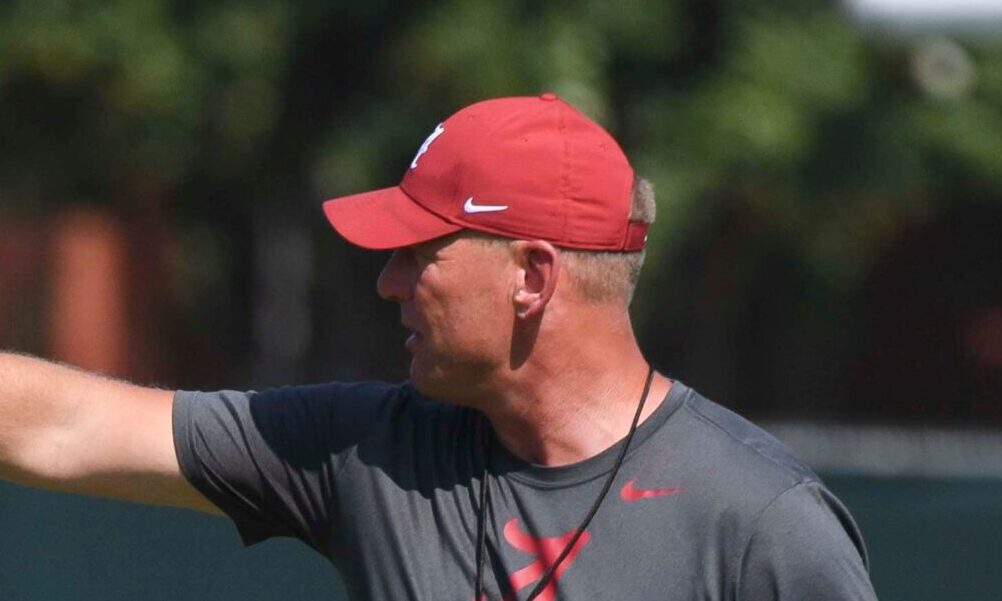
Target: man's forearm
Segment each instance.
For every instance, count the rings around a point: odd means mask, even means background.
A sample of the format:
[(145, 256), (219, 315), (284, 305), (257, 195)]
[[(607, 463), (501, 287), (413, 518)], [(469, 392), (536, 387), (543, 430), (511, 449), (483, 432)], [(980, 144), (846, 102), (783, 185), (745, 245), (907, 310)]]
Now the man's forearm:
[(149, 503), (173, 505), (214, 510), (181, 476), (174, 450), (171, 422), (172, 392), (140, 387), (68, 366), (13, 353), (0, 353), (0, 478), (49, 489), (111, 497)]
[(76, 429), (84, 426), (77, 414), (80, 401), (87, 396), (78, 391), (87, 381), (98, 382), (100, 377), (65, 366), (20, 354), (0, 353), (0, 477), (24, 483), (43, 485), (48, 481), (72, 476), (65, 471), (71, 467), (63, 449)]

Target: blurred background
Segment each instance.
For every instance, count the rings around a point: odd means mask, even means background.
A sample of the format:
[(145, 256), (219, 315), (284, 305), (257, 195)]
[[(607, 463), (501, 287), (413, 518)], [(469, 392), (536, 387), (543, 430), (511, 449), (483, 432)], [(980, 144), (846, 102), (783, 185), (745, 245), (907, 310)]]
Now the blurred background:
[[(555, 92), (607, 127), (658, 192), (659, 212), (633, 314), (642, 347), (657, 368), (765, 425), (817, 468), (858, 519), (870, 546), (872, 575), (880, 599), (1002, 599), (1002, 226), (1002, 0), (739, 1), (735, 0), (458, 0), (395, 2), (387, 0), (4, 0), (0, 5), (0, 347), (30, 352), (146, 383), (186, 389), (251, 388), (337, 379), (403, 379), (408, 365), (396, 307), (377, 298), (374, 282), (386, 255), (352, 249), (329, 229), (319, 207), (325, 198), (396, 184), (420, 142), (447, 114), (484, 97)], [(0, 599), (342, 599), (336, 574), (301, 545), (278, 540), (244, 551), (227, 522), (188, 513), (57, 495), (0, 484)]]

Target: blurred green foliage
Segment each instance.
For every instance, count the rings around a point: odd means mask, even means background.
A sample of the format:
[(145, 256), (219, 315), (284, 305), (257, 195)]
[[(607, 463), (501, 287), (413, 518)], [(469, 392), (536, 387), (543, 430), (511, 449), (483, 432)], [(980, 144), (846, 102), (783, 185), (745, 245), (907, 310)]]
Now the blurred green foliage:
[(276, 88), (288, 65), (291, 9), (280, 3), (232, 4), (202, 3), (198, 7), (162, 0), (122, 0), (99, 3), (71, 0), (23, 1), (6, 3), (0, 10), (0, 74), (5, 114), (2, 124), (5, 144), (2, 166), (8, 188), (18, 191), (16, 199), (23, 202), (65, 202), (68, 194), (86, 202), (140, 203), (143, 194), (166, 192), (191, 176), (200, 147), (208, 146), (226, 157), (220, 163), (245, 163), (260, 147), (274, 124), (280, 98)]
[[(259, 165), (288, 99), (290, 75), (331, 22), (376, 31), (392, 22), (395, 30), (378, 36), (381, 42), (326, 61), (333, 69), (311, 75), (337, 82), (339, 65), (360, 61), (369, 69), (365, 88), (338, 90), (345, 98), (316, 117), (331, 124), (309, 156), (320, 196), (389, 183), (387, 157), (403, 157), (432, 122), (464, 104), (484, 97), (554, 90), (619, 134), (639, 169), (659, 185), (663, 228), (684, 229), (714, 192), (748, 186), (741, 199), (768, 194), (774, 226), (798, 238), (817, 266), (840, 278), (859, 272), (899, 212), (907, 218), (933, 199), (945, 163), (970, 186), (1002, 187), (1002, 115), (1002, 53), (995, 38), (965, 41), (976, 76), (969, 94), (947, 99), (925, 96), (907, 72), (911, 40), (870, 38), (829, 3), (705, 3), (653, 0), (561, 2), (454, 0), (402, 8), (387, 3), (260, 2), (18, 0), (0, 7), (0, 90), (5, 108), (2, 124), (6, 150), (0, 163), (8, 192), (22, 202), (64, 202), (68, 192), (90, 202), (138, 202), (135, 190), (176, 190), (205, 160), (236, 178)], [(851, 241), (863, 243), (855, 258), (830, 250)], [(860, 203), (874, 216), (860, 224)], [(863, 239), (844, 239), (863, 228)]]
[[(817, 354), (815, 370), (848, 368), (855, 352), (831, 341), (861, 328), (863, 291), (881, 259), (904, 234), (941, 219), (959, 206), (1000, 202), (1002, 187), (1002, 38), (989, 36), (895, 36), (852, 23), (834, 2), (739, 2), (735, 0), (530, 0), (356, 1), (12, 0), (0, 5), (0, 202), (20, 210), (44, 210), (68, 202), (104, 204), (128, 211), (143, 204), (209, 224), (219, 233), (243, 237), (255, 211), (267, 210), (320, 218), (314, 209), (322, 198), (393, 184), (425, 133), (455, 109), (485, 97), (556, 92), (612, 130), (639, 170), (656, 184), (660, 213), (635, 314), (647, 344), (674, 362), (687, 354), (677, 347), (704, 338), (719, 323), (753, 339), (772, 327), (766, 355), (785, 368), (802, 360), (806, 348)], [(702, 363), (719, 370), (757, 352), (726, 336)], [(220, 270), (237, 269), (250, 251), (241, 256), (219, 262)], [(770, 294), (775, 316), (756, 314)], [(829, 380), (801, 383), (805, 395)]]

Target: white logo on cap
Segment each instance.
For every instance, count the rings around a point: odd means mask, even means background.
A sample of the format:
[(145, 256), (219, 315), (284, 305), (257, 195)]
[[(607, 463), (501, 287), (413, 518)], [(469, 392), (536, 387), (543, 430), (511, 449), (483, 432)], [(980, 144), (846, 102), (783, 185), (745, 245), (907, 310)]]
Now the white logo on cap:
[(503, 211), (507, 209), (507, 205), (476, 205), (472, 196), (466, 200), (463, 208), (466, 213), (471, 214), (475, 213), (494, 212)]
[(425, 140), (421, 145), (411, 163), (409, 168), (413, 169), (416, 168), (419, 158), (428, 151), (428, 149), (432, 142), (440, 136), (445, 130), (442, 124), (438, 124), (435, 129)]

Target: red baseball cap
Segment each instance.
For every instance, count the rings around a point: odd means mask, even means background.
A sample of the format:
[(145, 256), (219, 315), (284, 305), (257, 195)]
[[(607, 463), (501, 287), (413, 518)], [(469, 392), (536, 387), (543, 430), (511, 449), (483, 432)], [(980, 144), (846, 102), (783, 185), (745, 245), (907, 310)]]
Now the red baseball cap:
[(412, 245), (465, 229), (469, 229), (517, 239), (542, 239), (561, 247), (616, 251), (642, 251), (649, 225), (629, 219), (634, 172), (618, 143), (602, 128), (555, 95), (547, 93), (537, 97), (517, 97), (486, 100), (461, 109), (435, 128), (418, 150), (399, 186), (332, 199), (324, 202), (324, 212), (335, 229), (352, 244), (371, 249), (390, 249)]

